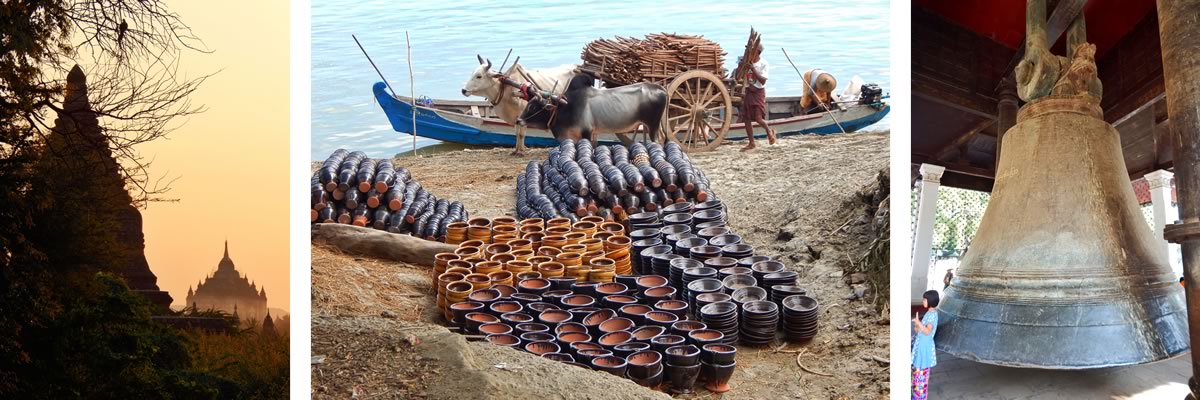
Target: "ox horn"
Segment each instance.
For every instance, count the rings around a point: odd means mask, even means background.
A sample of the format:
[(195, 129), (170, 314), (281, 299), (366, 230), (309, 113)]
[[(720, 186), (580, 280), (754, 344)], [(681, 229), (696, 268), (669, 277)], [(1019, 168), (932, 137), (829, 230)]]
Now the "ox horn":
[(492, 65), (492, 61), (491, 63), (490, 59), (491, 58), (487, 59), (486, 60), (487, 69), (490, 70)]
[(482, 55), (477, 54), (477, 58), (479, 62), (481, 65), (485, 64), (484, 59), (480, 56)]

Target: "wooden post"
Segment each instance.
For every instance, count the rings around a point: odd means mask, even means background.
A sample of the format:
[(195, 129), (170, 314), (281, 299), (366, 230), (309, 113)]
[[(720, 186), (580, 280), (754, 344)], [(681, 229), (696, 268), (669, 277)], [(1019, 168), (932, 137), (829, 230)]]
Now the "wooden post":
[(406, 37), (407, 57), (410, 81), (410, 94), (412, 114), (412, 147), (413, 155), (416, 156), (417, 154), (416, 140), (417, 136), (416, 123), (416, 107), (417, 107), (415, 95), (415, 82), (413, 77), (411, 43), (408, 31), (405, 32)]

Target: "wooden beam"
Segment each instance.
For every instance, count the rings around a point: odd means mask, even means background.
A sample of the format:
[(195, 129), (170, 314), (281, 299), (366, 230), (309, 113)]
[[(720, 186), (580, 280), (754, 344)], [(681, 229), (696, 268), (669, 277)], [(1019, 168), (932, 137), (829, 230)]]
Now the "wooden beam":
[[(1047, 20), (1046, 29), (1047, 48), (1052, 48), (1065, 31), (1069, 28), (1072, 21), (1083, 12), (1088, 0), (1061, 0), (1051, 13)], [(1022, 40), (1022, 45), (1018, 48), (1016, 53), (1006, 68), (1008, 72), (1008, 77), (1014, 77), (1016, 67), (1024, 55), (1025, 49), (1024, 40)]]
[[(945, 160), (948, 155), (953, 152), (958, 151), (960, 147), (968, 144), (970, 140), (982, 131), (996, 123), (996, 119), (984, 119), (961, 134), (951, 142), (946, 144), (935, 153), (935, 159), (940, 160)], [(960, 157), (965, 157), (965, 154), (960, 154)]]
[(995, 119), (997, 114), (997, 100), (983, 96), (977, 93), (965, 91), (953, 85), (921, 73), (914, 69), (912, 76), (912, 87), (913, 95), (929, 101), (980, 117)]
[(913, 165), (930, 164), (944, 166), (947, 172), (951, 171), (965, 175), (974, 176), (984, 178), (993, 179), (995, 174), (993, 170), (963, 165), (949, 165), (942, 161), (931, 158), (929, 156), (920, 154), (913, 154), (911, 162)]

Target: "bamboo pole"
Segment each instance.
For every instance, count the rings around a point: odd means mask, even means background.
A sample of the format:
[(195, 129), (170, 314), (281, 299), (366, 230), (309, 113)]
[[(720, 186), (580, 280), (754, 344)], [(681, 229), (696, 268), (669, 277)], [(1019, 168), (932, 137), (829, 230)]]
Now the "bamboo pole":
[[(816, 89), (811, 87), (810, 83), (805, 80), (803, 74), (798, 69), (787, 54), (785, 49), (781, 47), (786, 59), (787, 59), (806, 87), (814, 92), (814, 97), (816, 97)], [(846, 133), (844, 129), (826, 104), (817, 97), (816, 102), (822, 106), (839, 128), (842, 133)]]
[(416, 112), (415, 83), (413, 75), (411, 44), (408, 31), (406, 33), (407, 58), (410, 82), (410, 96), (412, 115), (412, 145), (413, 155), (416, 156), (417, 152), (416, 142), (417, 138), (416, 123)]

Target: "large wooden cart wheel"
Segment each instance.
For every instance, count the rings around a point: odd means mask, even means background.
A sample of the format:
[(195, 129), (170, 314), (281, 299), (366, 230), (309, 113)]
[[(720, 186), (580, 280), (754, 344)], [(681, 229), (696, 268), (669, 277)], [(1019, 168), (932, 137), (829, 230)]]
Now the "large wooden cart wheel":
[(714, 149), (721, 144), (730, 127), (733, 116), (732, 100), (726, 87), (718, 76), (704, 70), (691, 70), (676, 76), (667, 87), (670, 100), (664, 123), (667, 141), (678, 142), (685, 151), (706, 151)]

